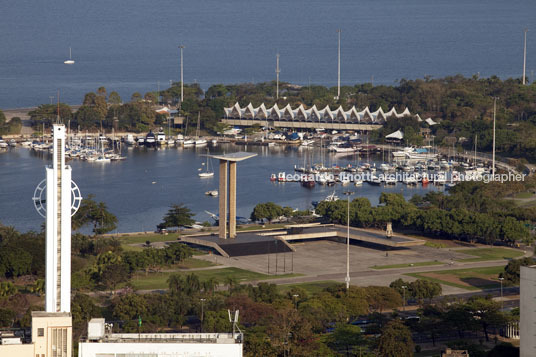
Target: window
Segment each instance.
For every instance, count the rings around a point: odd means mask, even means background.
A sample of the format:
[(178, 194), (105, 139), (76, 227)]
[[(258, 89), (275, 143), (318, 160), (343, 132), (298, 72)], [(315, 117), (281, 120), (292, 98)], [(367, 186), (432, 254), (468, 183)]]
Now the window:
[(37, 331), (38, 337), (43, 337), (44, 335), (44, 328), (38, 328)]

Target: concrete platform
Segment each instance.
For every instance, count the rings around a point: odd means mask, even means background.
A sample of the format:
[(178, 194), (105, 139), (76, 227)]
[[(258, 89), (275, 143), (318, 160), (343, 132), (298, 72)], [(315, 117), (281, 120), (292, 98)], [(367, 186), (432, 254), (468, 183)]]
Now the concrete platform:
[[(338, 225), (305, 224), (307, 225), (289, 225), (281, 230), (266, 230), (246, 232), (239, 232), (235, 238), (221, 239), (215, 234), (182, 236), (180, 240), (185, 243), (212, 249), (225, 257), (230, 257), (291, 252), (295, 250), (289, 243), (295, 243), (299, 241), (320, 240), (344, 240), (347, 235), (347, 227)], [(359, 243), (366, 243), (382, 247), (401, 248), (424, 245), (426, 241), (395, 234), (391, 238), (387, 238), (384, 232), (361, 229), (350, 227), (350, 240)]]
[(179, 241), (186, 243), (213, 249), (221, 255), (225, 257), (229, 257), (266, 254), (291, 252), (293, 249), (286, 241), (272, 235), (263, 235), (258, 232), (238, 232), (236, 238), (221, 239), (215, 234), (207, 235), (185, 236), (181, 237)]

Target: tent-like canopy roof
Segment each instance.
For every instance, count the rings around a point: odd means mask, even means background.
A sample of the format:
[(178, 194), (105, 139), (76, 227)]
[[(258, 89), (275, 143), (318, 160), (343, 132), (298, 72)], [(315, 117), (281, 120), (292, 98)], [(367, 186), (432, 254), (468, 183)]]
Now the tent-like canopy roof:
[(400, 130), (398, 130), (390, 134), (386, 135), (385, 139), (386, 138), (389, 139), (393, 139), (402, 140), (404, 137), (403, 132)]

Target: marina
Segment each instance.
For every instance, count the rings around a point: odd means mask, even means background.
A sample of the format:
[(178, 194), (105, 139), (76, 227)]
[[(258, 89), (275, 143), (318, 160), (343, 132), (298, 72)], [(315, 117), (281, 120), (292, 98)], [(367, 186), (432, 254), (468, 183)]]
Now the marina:
[[(287, 145), (281, 143), (271, 146), (243, 145), (227, 142), (235, 139), (226, 138), (227, 143), (212, 144), (213, 138), (207, 138), (208, 145), (203, 147), (177, 145), (173, 146), (164, 145), (151, 147), (140, 145), (127, 145), (130, 136), (125, 135), (123, 142), (116, 140), (115, 155), (120, 155), (125, 160), (113, 160), (103, 165), (97, 160), (84, 160), (71, 157), (69, 164), (84, 195), (95, 194), (95, 199), (106, 203), (108, 207), (118, 218), (117, 232), (144, 231), (153, 231), (171, 204), (183, 202), (196, 214), (195, 219), (200, 222), (214, 223), (214, 219), (204, 211), (218, 212), (217, 191), (218, 173), (207, 166), (207, 147), (211, 155), (245, 150), (259, 154), (254, 159), (244, 162), (239, 169), (239, 179), (240, 190), (237, 211), (238, 216), (248, 217), (257, 203), (271, 201), (280, 205), (302, 210), (313, 208), (313, 202), (323, 201), (328, 196), (343, 196), (342, 191), (355, 190), (355, 197), (366, 197), (376, 206), (381, 192), (401, 193), (407, 200), (414, 195), (436, 190), (443, 191), (458, 180), (462, 172), (484, 173), (487, 167), (481, 162), (473, 169), (471, 160), (457, 161), (461, 164), (454, 169), (441, 168), (441, 161), (410, 163), (381, 157), (388, 154), (374, 154), (366, 151), (360, 155), (355, 153), (342, 155), (328, 152), (325, 147), (320, 147), (320, 140), (315, 138), (313, 146)], [(39, 216), (23, 214), (32, 203), (19, 197), (30, 197), (37, 182), (38, 170), (52, 158), (48, 150), (32, 149), (22, 142), (15, 146), (0, 150), (0, 164), (4, 170), (0, 180), (3, 189), (0, 195), (1, 202), (11, 202), (0, 206), (1, 224), (12, 225), (21, 230), (39, 230), (42, 222)], [(418, 173), (422, 176), (418, 182), (403, 181), (396, 176), (404, 173)], [(95, 137), (88, 144), (96, 154), (100, 142), (95, 142)], [(113, 149), (108, 139), (108, 145), (104, 145), (104, 156)], [(306, 180), (294, 179), (294, 175), (307, 173)], [(206, 171), (213, 174), (201, 179), (199, 174)], [(433, 175), (445, 171), (445, 179)], [(313, 175), (314, 180), (309, 179), (309, 174)], [(433, 184), (434, 177), (440, 178)]]

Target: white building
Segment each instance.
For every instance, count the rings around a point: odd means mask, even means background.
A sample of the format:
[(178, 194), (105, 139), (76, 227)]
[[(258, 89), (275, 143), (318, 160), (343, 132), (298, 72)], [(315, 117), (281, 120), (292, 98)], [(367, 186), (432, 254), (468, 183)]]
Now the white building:
[(536, 356), (536, 265), (526, 267), (521, 266), (520, 279), (520, 332), (520, 357), (532, 357)]
[(91, 320), (88, 324), (88, 338), (79, 342), (79, 357), (207, 357), (243, 357), (243, 335), (239, 333), (125, 333), (111, 333), (104, 320), (100, 318)]

